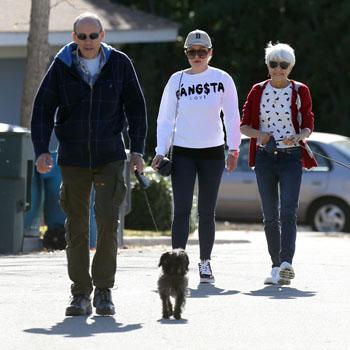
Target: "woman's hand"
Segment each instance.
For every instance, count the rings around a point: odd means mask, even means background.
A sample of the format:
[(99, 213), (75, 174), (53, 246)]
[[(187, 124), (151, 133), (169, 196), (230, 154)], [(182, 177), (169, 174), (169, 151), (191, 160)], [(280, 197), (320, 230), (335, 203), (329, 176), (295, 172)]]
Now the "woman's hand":
[(152, 161), (151, 166), (155, 171), (158, 171), (159, 166), (164, 157), (163, 155), (156, 155)]
[(288, 137), (284, 137), (282, 141), (284, 145), (291, 146), (295, 145), (296, 144), (300, 141), (301, 137), (300, 139), (299, 134), (294, 134), (296, 135), (292, 135)]
[(226, 168), (229, 173), (233, 172), (237, 167), (237, 163), (239, 155), (239, 152), (237, 151), (229, 151), (229, 152), (226, 159)]
[(257, 143), (260, 145), (264, 145), (267, 144), (270, 139), (271, 135), (269, 133), (265, 132), (259, 132), (258, 135), (257, 139)]
[(283, 138), (283, 141), (282, 141), (285, 145), (292, 146), (296, 144), (298, 144), (298, 142), (310, 136), (311, 131), (307, 128), (303, 129), (302, 129), (299, 134), (295, 134), (288, 137)]

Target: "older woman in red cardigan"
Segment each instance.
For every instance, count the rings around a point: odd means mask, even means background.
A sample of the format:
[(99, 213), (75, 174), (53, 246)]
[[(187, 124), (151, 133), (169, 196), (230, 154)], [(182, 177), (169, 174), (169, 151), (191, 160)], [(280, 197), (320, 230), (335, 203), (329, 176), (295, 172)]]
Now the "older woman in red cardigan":
[(289, 285), (295, 274), (292, 264), (295, 251), (297, 212), (302, 172), (302, 167), (310, 168), (317, 165), (316, 160), (306, 151), (304, 140), (312, 133), (314, 126), (314, 115), (312, 111), (312, 101), (309, 89), (306, 85), (295, 81), (288, 78), (295, 63), (295, 57), (293, 48), (286, 44), (279, 43), (274, 45), (269, 43), (265, 50), (265, 60), (270, 78), (253, 86), (248, 95), (243, 108), (241, 127), (241, 132), (251, 138), (249, 160), (249, 165), (255, 168), (256, 177), (262, 204), (264, 227), (268, 249), (272, 262), (271, 275), (265, 279), (265, 284), (272, 284)]

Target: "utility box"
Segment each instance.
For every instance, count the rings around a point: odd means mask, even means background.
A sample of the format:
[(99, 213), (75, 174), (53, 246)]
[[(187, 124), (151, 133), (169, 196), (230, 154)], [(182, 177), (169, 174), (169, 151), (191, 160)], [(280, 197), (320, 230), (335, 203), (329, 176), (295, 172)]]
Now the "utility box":
[(21, 252), (23, 247), (24, 216), (24, 212), (30, 208), (31, 194), (31, 181), (33, 169), (33, 149), (29, 130), (18, 126), (0, 123), (0, 254), (15, 254)]

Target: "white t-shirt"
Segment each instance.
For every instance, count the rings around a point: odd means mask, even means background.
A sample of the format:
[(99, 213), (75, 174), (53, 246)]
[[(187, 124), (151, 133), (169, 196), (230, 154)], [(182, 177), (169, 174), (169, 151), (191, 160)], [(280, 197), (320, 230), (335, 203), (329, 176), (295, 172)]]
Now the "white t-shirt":
[(273, 88), (269, 82), (264, 89), (260, 104), (260, 130), (271, 134), (274, 136), (278, 148), (292, 147), (289, 145), (282, 144), (282, 138), (295, 134), (295, 130), (292, 123), (291, 110), (292, 84), (290, 84), (284, 88)]
[[(174, 145), (189, 148), (201, 148), (216, 147), (224, 144), (224, 133), (222, 123), (220, 116), (220, 111), (224, 112), (224, 121), (227, 137), (227, 142), (229, 149), (239, 149), (241, 136), (240, 131), (240, 119), (237, 93), (235, 85), (230, 75), (220, 69), (209, 67), (204, 72), (196, 74), (189, 74), (184, 72), (181, 85), (179, 92), (179, 104), (174, 141)], [(179, 88), (179, 83), (182, 71), (173, 74), (170, 78), (163, 92), (158, 115), (157, 126), (157, 141), (156, 154), (165, 155), (168, 151), (170, 146), (175, 116), (176, 102), (176, 93)]]
[(100, 56), (102, 54), (99, 54), (96, 58), (90, 59), (81, 58), (85, 66), (88, 70), (91, 76), (93, 77), (97, 74), (99, 70)]

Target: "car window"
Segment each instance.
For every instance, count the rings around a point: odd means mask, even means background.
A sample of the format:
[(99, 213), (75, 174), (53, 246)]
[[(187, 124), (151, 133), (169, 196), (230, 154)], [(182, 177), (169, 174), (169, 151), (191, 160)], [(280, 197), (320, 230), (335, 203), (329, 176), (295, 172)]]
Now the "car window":
[(318, 166), (307, 171), (328, 171), (332, 168), (331, 163), (328, 159), (327, 159), (321, 156), (324, 156), (329, 157), (328, 155), (320, 145), (315, 143), (316, 142), (308, 141), (307, 143), (310, 147), (313, 152), (315, 157), (318, 164)]
[(343, 141), (337, 141), (332, 143), (333, 146), (349, 161), (350, 161), (350, 141), (346, 140), (341, 140)]

